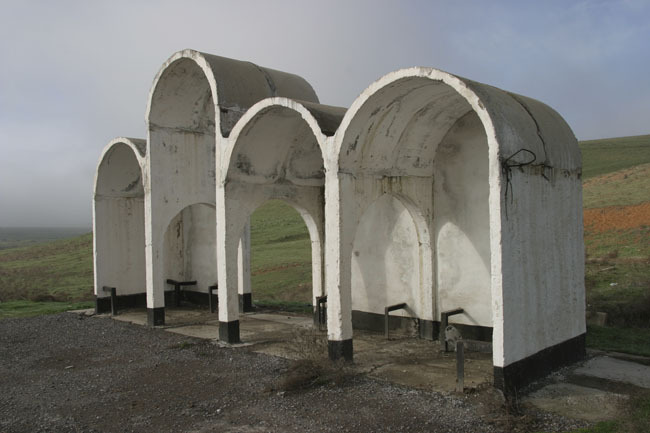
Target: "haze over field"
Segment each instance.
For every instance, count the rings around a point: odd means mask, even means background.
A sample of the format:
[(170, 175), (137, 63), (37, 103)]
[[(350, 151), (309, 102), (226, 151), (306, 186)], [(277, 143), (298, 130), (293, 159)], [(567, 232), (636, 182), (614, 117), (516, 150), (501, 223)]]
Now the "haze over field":
[(188, 47), (299, 74), (311, 82), (323, 103), (347, 106), (374, 80), (393, 70), (410, 66), (431, 66), (547, 102), (566, 118), (579, 139), (647, 134), (650, 115), (647, 44), (650, 39), (650, 3), (644, 0), (515, 2), (379, 1), (207, 1), (74, 1), (0, 0), (0, 46), (4, 56), (0, 71), (0, 226), (90, 226), (93, 175), (101, 149), (114, 136), (146, 137), (144, 114), (150, 85), (161, 64), (175, 51)]

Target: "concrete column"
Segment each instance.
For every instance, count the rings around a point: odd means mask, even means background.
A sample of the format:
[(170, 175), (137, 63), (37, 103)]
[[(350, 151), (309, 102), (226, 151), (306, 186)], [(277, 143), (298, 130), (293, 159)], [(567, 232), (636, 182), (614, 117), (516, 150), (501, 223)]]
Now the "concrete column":
[(250, 262), (250, 218), (243, 231), (239, 241), (238, 250), (238, 286), (239, 308), (239, 312), (248, 312), (252, 311), (251, 275)]
[(151, 326), (161, 326), (165, 324), (165, 283), (162, 277), (164, 270), (163, 256), (164, 238), (164, 230), (159, 227), (158, 221), (160, 217), (153, 218), (152, 207), (155, 207), (154, 195), (151, 191), (151, 185), (145, 188), (145, 252), (146, 274), (146, 289), (148, 324)]
[(342, 359), (351, 361), (353, 357), (351, 303), (351, 264), (350, 259), (352, 239), (345, 230), (346, 220), (341, 204), (343, 198), (353, 199), (349, 196), (352, 191), (350, 187), (341, 182), (337, 174), (329, 172), (326, 175), (326, 182), (325, 219), (326, 223), (325, 232), (326, 241), (325, 256), (326, 268), (325, 275), (328, 298), (327, 302), (328, 346), (329, 357), (333, 360)]
[(238, 271), (238, 249), (241, 238), (236, 216), (234, 212), (234, 202), (227, 201), (225, 186), (218, 186), (216, 191), (217, 237), (217, 250), (219, 314), (219, 339), (230, 344), (240, 342), (239, 323)]

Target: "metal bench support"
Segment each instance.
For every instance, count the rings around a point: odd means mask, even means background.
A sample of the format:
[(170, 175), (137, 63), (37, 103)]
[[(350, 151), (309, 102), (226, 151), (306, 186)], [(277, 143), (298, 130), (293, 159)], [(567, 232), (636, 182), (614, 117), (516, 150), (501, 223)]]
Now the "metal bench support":
[(197, 281), (196, 280), (192, 281), (184, 281), (180, 282), (172, 279), (167, 279), (166, 281), (168, 285), (169, 284), (174, 286), (175, 298), (175, 306), (178, 307), (180, 306), (180, 297), (181, 287), (186, 286), (196, 285)]
[(211, 285), (213, 286), (209, 286), (208, 290), (209, 304), (210, 313), (214, 313), (216, 308), (216, 306), (218, 303), (218, 295), (216, 301), (217, 302), (213, 302), (213, 292), (218, 290), (218, 285)]
[(464, 313), (464, 310), (461, 308), (445, 311), (441, 313), (441, 323), (439, 335), (439, 339), (441, 347), (444, 351), (444, 352), (448, 352), (449, 350), (446, 340), (445, 332), (448, 325), (448, 318), (451, 316)]
[(405, 309), (407, 305), (406, 303), (399, 303), (401, 304), (396, 304), (391, 306), (385, 307), (384, 322), (385, 339), (389, 339), (389, 312), (401, 309)]

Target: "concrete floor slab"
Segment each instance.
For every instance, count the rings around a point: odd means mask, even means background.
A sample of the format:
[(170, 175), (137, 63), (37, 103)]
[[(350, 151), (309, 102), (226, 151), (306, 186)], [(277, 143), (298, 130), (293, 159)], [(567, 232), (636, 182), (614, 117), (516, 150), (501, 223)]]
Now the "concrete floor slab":
[(213, 325), (202, 324), (198, 325), (191, 325), (168, 328), (167, 331), (178, 334), (197, 338), (213, 340), (218, 340), (219, 334), (219, 327)]
[(593, 422), (603, 421), (615, 418), (618, 414), (620, 406), (628, 397), (602, 390), (580, 386), (568, 383), (554, 383), (544, 387), (524, 398), (522, 403), (532, 405), (542, 410), (555, 413), (572, 418)]
[(587, 361), (582, 367), (578, 368), (574, 371), (575, 374), (596, 377), (609, 380), (631, 384), (636, 386), (650, 389), (650, 367), (636, 363), (613, 358), (606, 356), (598, 356)]
[[(379, 379), (421, 389), (451, 392), (455, 391), (456, 377), (455, 353), (440, 353), (440, 343), (397, 334), (386, 340), (382, 334), (355, 330), (354, 341), (354, 370)], [(313, 328), (313, 317), (282, 313), (248, 313), (240, 315), (240, 336), (242, 343), (233, 347), (290, 359), (298, 359), (308, 357), (325, 359), (327, 355), (327, 333)], [(165, 330), (190, 337), (218, 340), (218, 317), (206, 310), (182, 308), (167, 308), (165, 313), (166, 321)], [(492, 381), (492, 363), (491, 354), (466, 352), (465, 361), (465, 388), (473, 388)], [(122, 310), (114, 319), (147, 326), (147, 315), (145, 309)]]

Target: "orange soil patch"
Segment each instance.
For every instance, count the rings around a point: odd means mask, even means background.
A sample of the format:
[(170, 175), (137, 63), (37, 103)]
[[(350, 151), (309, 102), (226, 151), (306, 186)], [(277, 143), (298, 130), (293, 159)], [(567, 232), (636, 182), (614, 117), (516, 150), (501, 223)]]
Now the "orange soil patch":
[(614, 206), (601, 208), (585, 209), (583, 215), (585, 229), (601, 232), (619, 229), (630, 229), (640, 227), (646, 225), (650, 225), (650, 202), (646, 202), (638, 205), (630, 206)]

